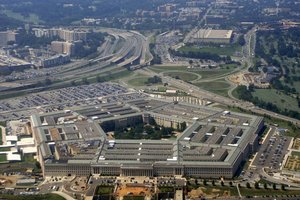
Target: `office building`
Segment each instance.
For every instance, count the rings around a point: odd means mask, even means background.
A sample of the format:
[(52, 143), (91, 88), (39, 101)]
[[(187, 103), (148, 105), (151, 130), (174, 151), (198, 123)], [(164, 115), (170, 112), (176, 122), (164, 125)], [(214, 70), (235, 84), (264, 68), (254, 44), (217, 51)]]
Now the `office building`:
[[(31, 116), (32, 126), (38, 149), (39, 160), (42, 166), (44, 176), (87, 175), (91, 174), (125, 176), (170, 176), (177, 175), (207, 178), (233, 178), (242, 164), (258, 147), (258, 135), (264, 124), (262, 117), (229, 112), (221, 109), (189, 104), (182, 102), (175, 102), (150, 98), (142, 98), (123, 102), (107, 103), (75, 109), (77, 110), (35, 115)], [(181, 128), (184, 121), (188, 127), (174, 140), (134, 140), (108, 139), (106, 132), (121, 128), (129, 127), (141, 123), (149, 123), (154, 120), (160, 126)]]

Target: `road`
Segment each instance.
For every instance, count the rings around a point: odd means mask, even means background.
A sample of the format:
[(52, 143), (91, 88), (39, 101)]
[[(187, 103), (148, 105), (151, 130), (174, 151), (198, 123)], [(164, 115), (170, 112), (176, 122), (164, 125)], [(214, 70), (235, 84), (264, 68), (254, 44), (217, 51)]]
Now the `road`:
[[(22, 85), (33, 85), (39, 82), (44, 82), (46, 78), (52, 79), (52, 83), (51, 87), (64, 87), (65, 84), (74, 81), (80, 81), (84, 78), (89, 78), (95, 77), (99, 74), (112, 73), (118, 73), (125, 70), (125, 68), (131, 67), (136, 68), (147, 65), (153, 58), (149, 50), (148, 40), (141, 34), (137, 32), (108, 28), (94, 28), (94, 32), (106, 32), (110, 35), (102, 45), (98, 49), (98, 55), (94, 58), (88, 60), (86, 59), (77, 60), (70, 64), (55, 67), (51, 72), (42, 74), (39, 76), (25, 76), (25, 78), (21, 80), (16, 80), (11, 82), (19, 83)], [(30, 93), (36, 92), (37, 88), (22, 89), (18, 88), (18, 91), (2, 91), (0, 95), (12, 95), (19, 92)], [(46, 72), (48, 69), (40, 69)]]
[(166, 76), (154, 72), (148, 69), (141, 69), (137, 72), (149, 76), (159, 76), (162, 80), (164, 82), (174, 86), (184, 91), (186, 91), (190, 93), (194, 96), (199, 98), (218, 103), (229, 106), (233, 106), (261, 115), (268, 115), (274, 118), (276, 118), (282, 120), (289, 121), (296, 125), (300, 124), (300, 120), (299, 120), (282, 115), (263, 109), (255, 107), (251, 102), (248, 102), (240, 100), (235, 100), (219, 95), (210, 92), (202, 89), (189, 83)]
[[(246, 42), (242, 49), (242, 53), (243, 55), (240, 61), (242, 64), (247, 66), (242, 70), (238, 71), (239, 74), (248, 72), (248, 69), (253, 66), (253, 64), (252, 60), (254, 56), (254, 53), (256, 41), (256, 31), (257, 27), (256, 26), (246, 33), (244, 37)], [(228, 92), (228, 96), (233, 99), (237, 99), (231, 94), (238, 85), (234, 84)], [(226, 80), (232, 84), (232, 82), (227, 79)]]
[[(192, 42), (193, 39), (193, 35), (198, 31), (198, 27), (195, 28), (187, 34), (188, 35), (184, 38), (183, 42), (185, 43)], [(212, 8), (212, 6), (208, 7), (200, 21), (199, 20), (198, 25), (200, 25), (201, 26), (203, 22), (204, 21), (205, 21), (207, 16), (211, 10)]]

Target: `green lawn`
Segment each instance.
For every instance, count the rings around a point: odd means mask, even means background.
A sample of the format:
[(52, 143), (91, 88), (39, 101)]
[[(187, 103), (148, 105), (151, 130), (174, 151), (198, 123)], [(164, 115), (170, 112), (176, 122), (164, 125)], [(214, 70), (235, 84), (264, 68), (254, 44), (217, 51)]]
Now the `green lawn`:
[(198, 76), (192, 73), (186, 72), (167, 72), (163, 74), (171, 77), (180, 79), (184, 81), (192, 81), (197, 79), (198, 77)]
[[(294, 85), (286, 84), (290, 87), (294, 87), (299, 94), (300, 92), (300, 81), (296, 81), (292, 84)], [(300, 70), (299, 73), (297, 70), (297, 74), (300, 74)]]
[(232, 73), (237, 66), (232, 64), (228, 64), (230, 65), (220, 65), (221, 69), (203, 69), (205, 70), (199, 69), (190, 69), (184, 66), (153, 66), (148, 69), (150, 69), (155, 72), (158, 73), (172, 71), (179, 71), (185, 73), (193, 73), (201, 75), (201, 79), (215, 78), (220, 76)]
[(0, 147), (0, 152), (6, 151), (10, 151), (12, 149), (8, 147), (2, 147), (1, 149)]
[(291, 154), (293, 156), (298, 156), (300, 159), (300, 152), (294, 151), (292, 151)]
[(199, 47), (193, 46), (195, 47), (190, 47), (186, 46), (179, 48), (179, 51), (190, 52), (194, 52), (211, 53), (221, 55), (229, 56), (233, 56), (235, 52), (240, 51), (242, 47), (236, 44), (232, 45), (226, 45), (223, 47), (213, 47), (215, 46), (209, 47)]
[(230, 86), (230, 84), (224, 81), (214, 81), (212, 82), (203, 82), (195, 83), (195, 85), (203, 89), (220, 95), (228, 97), (228, 90)]
[(7, 161), (6, 155), (2, 154), (0, 156), (0, 162), (4, 162)]
[(300, 193), (299, 191), (295, 190), (280, 190), (281, 185), (280, 185), (275, 186), (279, 189), (275, 190), (271, 189), (273, 188), (267, 189), (257, 189), (251, 188), (253, 189), (244, 188), (240, 188), (241, 195), (246, 196), (261, 196), (270, 195), (268, 196), (277, 195), (299, 195)]
[[(113, 81), (117, 79), (120, 79), (129, 76), (131, 73), (132, 72), (128, 70), (123, 68), (117, 68), (113, 70), (108, 72), (103, 72), (100, 74), (95, 74), (94, 76), (87, 78), (87, 80), (89, 83), (90, 84), (98, 82), (97, 80), (97, 76), (101, 77), (100, 78), (100, 82), (104, 82)], [(70, 82), (74, 81), (76, 85), (84, 84), (82, 82), (82, 78), (78, 79), (68, 80), (66, 80), (58, 83), (54, 85), (55, 84), (50, 85), (51, 89), (58, 89), (66, 87), (66, 84), (69, 84), (69, 86), (74, 86), (70, 84), (72, 83)]]
[(134, 78), (129, 80), (128, 83), (129, 85), (136, 86), (145, 86), (147, 81), (149, 77), (144, 76), (143, 78), (143, 76), (141, 77), (139, 76), (138, 78)]
[(29, 94), (24, 91), (18, 91), (20, 92), (16, 91), (11, 91), (10, 93), (10, 91), (6, 93), (4, 92), (5, 93), (1, 93), (0, 98), (0, 100), (5, 99), (16, 97), (22, 96), (26, 94)]
[(298, 106), (297, 99), (285, 94), (278, 92), (274, 89), (255, 89), (255, 92), (252, 93), (253, 96), (263, 100), (263, 101), (272, 103), (282, 110), (284, 110), (284, 109), (297, 111), (299, 112), (300, 110)]
[(22, 161), (26, 163), (36, 163), (36, 161), (33, 156), (27, 155), (26, 155), (22, 157)]
[(200, 70), (198, 71), (193, 71), (196, 73), (202, 76), (201, 77), (202, 79), (206, 79), (215, 78), (228, 74), (229, 74), (233, 71), (230, 69), (224, 69), (220, 70), (209, 70), (203, 71), (205, 70), (201, 71)]
[(4, 144), (3, 143), (2, 138), (2, 128), (0, 128), (0, 145)]
[(58, 195), (54, 194), (37, 195), (27, 195), (23, 196), (19, 195), (21, 196), (12, 195), (0, 194), (0, 199), (15, 200), (64, 200), (66, 199)]
[(224, 81), (215, 81), (213, 82), (200, 82), (196, 84), (198, 86), (204, 89), (209, 90), (219, 90), (228, 89), (230, 86), (230, 84)]
[(103, 195), (112, 194), (114, 190), (114, 187), (108, 186), (97, 186), (96, 190), (95, 195)]
[(148, 68), (152, 70), (157, 73), (158, 73), (166, 71), (173, 71), (171, 70), (178, 71), (187, 71), (188, 68), (185, 66), (159, 66), (155, 65)]
[(161, 193), (171, 192), (174, 192), (174, 187), (163, 186), (161, 186), (159, 187), (158, 188)]
[[(270, 189), (255, 189), (252, 185), (252, 188), (240, 187), (240, 191), (242, 196), (263, 196), (270, 195), (268, 196), (277, 195), (299, 195), (300, 193), (298, 190), (281, 190), (281, 185), (277, 185), (277, 190), (273, 190), (270, 185)], [(218, 195), (222, 196), (226, 191), (229, 192), (230, 196), (238, 196), (238, 192), (236, 187), (235, 186), (231, 187), (227, 185), (223, 186), (204, 186), (203, 192), (207, 194), (211, 194)]]

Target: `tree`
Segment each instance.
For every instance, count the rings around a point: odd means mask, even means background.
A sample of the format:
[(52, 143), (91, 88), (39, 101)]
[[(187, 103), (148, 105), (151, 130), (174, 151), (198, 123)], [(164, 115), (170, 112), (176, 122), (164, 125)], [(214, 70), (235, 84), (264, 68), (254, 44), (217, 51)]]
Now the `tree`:
[(104, 82), (105, 81), (104, 78), (98, 75), (97, 74), (96, 81), (99, 82)]
[(53, 84), (52, 83), (51, 79), (47, 78), (46, 78), (44, 83), (45, 83), (46, 86)]
[(89, 82), (87, 78), (86, 77), (82, 78), (83, 85), (84, 84), (89, 84)]
[(222, 182), (221, 180), (221, 186), (224, 186), (225, 185), (223, 180)]
[(240, 87), (239, 85), (236, 89), (237, 94), (239, 99), (246, 100), (246, 101), (250, 101), (254, 98), (253, 97), (251, 93), (252, 92), (248, 90), (246, 86), (242, 85)]
[(231, 180), (229, 183), (230, 187), (234, 186), (233, 185), (233, 182)]
[(268, 189), (268, 187), (267, 183), (264, 183), (264, 189)]
[(263, 67), (262, 70), (265, 74), (268, 70), (267, 67)]
[(216, 184), (215, 185), (215, 180), (212, 180), (212, 185), (215, 186)]
[(35, 165), (38, 169), (41, 169), (41, 166), (39, 162), (37, 161), (36, 160)]
[(180, 131), (184, 131), (186, 129), (187, 125), (185, 121), (181, 123), (180, 124)]
[(149, 84), (150, 82), (150, 84), (161, 83), (162, 82), (161, 78), (155, 75), (155, 76), (148, 78), (147, 82), (145, 82)]
[(247, 188), (251, 188), (251, 186), (249, 182), (247, 182), (246, 185)]
[(241, 35), (238, 39), (238, 43), (240, 46), (244, 46), (246, 43), (244, 36), (245, 35)]
[(257, 189), (259, 189), (259, 183), (257, 182), (255, 182), (254, 187)]
[(281, 184), (281, 190), (285, 190), (285, 185), (283, 184)]
[(276, 187), (276, 183), (273, 183), (273, 190), (274, 190), (278, 189)]
[(151, 126), (147, 125), (144, 127), (145, 132), (149, 135), (152, 135), (154, 132), (153, 128)]
[(207, 180), (205, 178), (203, 181), (203, 185), (206, 186), (207, 186)]
[(162, 132), (160, 133), (164, 136), (170, 136), (172, 134), (173, 130), (173, 128), (169, 127), (162, 127), (160, 132)]

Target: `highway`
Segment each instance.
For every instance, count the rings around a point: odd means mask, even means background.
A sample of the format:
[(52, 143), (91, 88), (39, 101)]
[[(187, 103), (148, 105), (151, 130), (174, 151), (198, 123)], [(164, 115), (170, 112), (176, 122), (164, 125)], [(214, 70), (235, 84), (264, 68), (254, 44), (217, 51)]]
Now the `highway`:
[(89, 78), (94, 76), (100, 73), (120, 69), (124, 67), (129, 68), (129, 66), (134, 65), (134, 68), (138, 68), (143, 65), (147, 65), (153, 58), (149, 50), (148, 40), (141, 34), (135, 31), (130, 31), (108, 28), (94, 28), (94, 32), (105, 32), (109, 34), (105, 41), (102, 45), (98, 47), (98, 55), (94, 58), (88, 60), (84, 59), (78, 60), (70, 64), (68, 64), (63, 66), (53, 67), (57, 70), (54, 70), (49, 74), (42, 76), (20, 80), (13, 81), (24, 85), (33, 84), (37, 83), (39, 81), (43, 82), (46, 78), (50, 78), (53, 82), (57, 81), (61, 82), (75, 80), (79, 80), (83, 78)]
[[(87, 77), (87, 78), (95, 76), (97, 73), (106, 72), (123, 67), (126, 67), (136, 63), (132, 68), (138, 68), (146, 65), (151, 61), (152, 56), (149, 52), (149, 41), (141, 34), (135, 31), (130, 31), (108, 28), (94, 29), (93, 31), (106, 32), (112, 37), (99, 47), (99, 55), (95, 58), (88, 60), (84, 59), (76, 63), (67, 65), (66, 67), (63, 66), (59, 67), (57, 71), (49, 76), (53, 80), (68, 81)], [(297, 125), (300, 124), (299, 120), (282, 115), (269, 111), (255, 107), (252, 103), (224, 97), (199, 88), (189, 83), (156, 73), (147, 69), (139, 69), (139, 72), (151, 76), (155, 75), (161, 77), (163, 81), (168, 83), (184, 91), (187, 91), (193, 95), (200, 98), (226, 105), (238, 107), (261, 115), (268, 115), (283, 120), (289, 121)], [(252, 57), (254, 53), (255, 42), (251, 42), (255, 39), (256, 26), (245, 35), (246, 44), (243, 50), (244, 54), (243, 59), (245, 63), (248, 63), (248, 67), (252, 66)], [(43, 81), (46, 76), (33, 79), (24, 80), (15, 82), (21, 82), (25, 84), (35, 83), (39, 81)], [(111, 38), (115, 38), (112, 43)], [(149, 55), (147, 60), (147, 55)]]
[(300, 124), (299, 120), (282, 115), (263, 109), (255, 107), (251, 102), (248, 102), (240, 100), (235, 100), (219, 95), (210, 92), (202, 89), (189, 83), (166, 76), (154, 72), (148, 69), (141, 69), (140, 68), (139, 73), (144, 74), (148, 76), (158, 76), (163, 79), (161, 81), (165, 82), (182, 90), (190, 93), (194, 96), (199, 98), (229, 106), (233, 106), (255, 113), (261, 115), (268, 115), (275, 118), (282, 120), (289, 121), (296, 125)]

